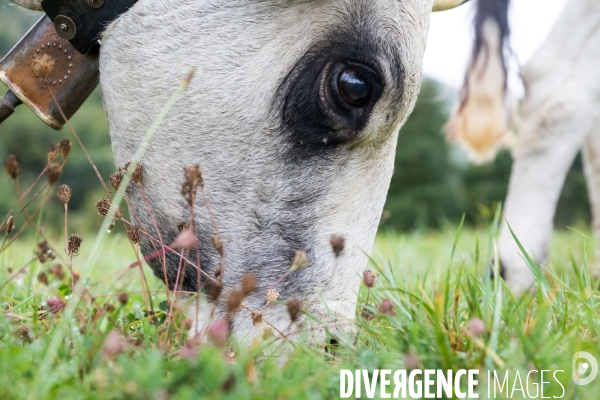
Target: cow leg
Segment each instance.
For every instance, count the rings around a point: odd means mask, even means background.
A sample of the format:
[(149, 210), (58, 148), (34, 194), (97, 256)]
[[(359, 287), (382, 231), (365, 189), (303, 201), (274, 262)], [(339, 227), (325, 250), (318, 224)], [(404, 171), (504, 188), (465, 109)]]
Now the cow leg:
[[(600, 130), (596, 129), (586, 138), (583, 151), (583, 163), (587, 184), (590, 205), (592, 217), (592, 229), (597, 242), (600, 242)], [(597, 265), (595, 273), (598, 273), (599, 265)]]
[(534, 277), (522, 256), (521, 252), (508, 227), (509, 224), (514, 233), (529, 255), (540, 264), (546, 260), (553, 227), (553, 219), (558, 199), (567, 173), (576, 155), (581, 148), (587, 131), (586, 124), (580, 124), (578, 120), (581, 116), (575, 112), (558, 112), (564, 103), (529, 116), (525, 122), (519, 138), (520, 149), (516, 150), (504, 212), (505, 218), (501, 227), (498, 245), (503, 276), (510, 288), (516, 293), (521, 293), (534, 283)]
[(518, 144), (514, 151), (515, 158), (505, 208), (505, 220), (502, 225), (498, 245), (505, 279), (512, 290), (518, 294), (534, 283), (533, 275), (524, 261), (507, 225), (507, 221), (529, 255), (541, 264), (546, 260), (552, 230), (555, 209), (565, 177), (574, 158), (583, 145), (586, 136), (600, 119), (597, 94), (600, 89), (597, 76), (600, 54), (597, 50), (600, 45), (600, 2), (593, 0), (570, 0), (543, 44), (521, 71), (527, 94), (522, 104), (522, 122), (519, 127)]

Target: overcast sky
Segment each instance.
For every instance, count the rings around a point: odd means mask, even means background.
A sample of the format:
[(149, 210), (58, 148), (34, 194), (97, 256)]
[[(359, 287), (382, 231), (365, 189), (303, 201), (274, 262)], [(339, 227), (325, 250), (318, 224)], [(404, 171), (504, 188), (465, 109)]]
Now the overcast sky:
[[(459, 88), (462, 84), (472, 45), (472, 22), (474, 11), (473, 6), (475, 2), (471, 1), (464, 5), (449, 11), (433, 13), (424, 61), (424, 73), (454, 88)], [(511, 45), (521, 65), (527, 61), (541, 44), (568, 0), (513, 0), (510, 15), (510, 20), (512, 33)]]

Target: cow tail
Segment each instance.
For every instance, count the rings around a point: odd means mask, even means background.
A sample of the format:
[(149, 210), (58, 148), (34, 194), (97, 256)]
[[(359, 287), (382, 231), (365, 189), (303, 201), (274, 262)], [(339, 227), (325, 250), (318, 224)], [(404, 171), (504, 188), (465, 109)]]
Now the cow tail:
[(464, 147), (472, 161), (481, 163), (493, 159), (499, 149), (510, 144), (513, 135), (509, 132), (508, 123), (507, 90), (507, 73), (506, 56), (509, 50), (508, 45), (509, 32), (508, 13), (509, 0), (478, 0), (475, 22), (475, 37), (472, 55), (458, 102), (454, 107), (446, 127), (448, 140), (452, 143), (458, 143)]

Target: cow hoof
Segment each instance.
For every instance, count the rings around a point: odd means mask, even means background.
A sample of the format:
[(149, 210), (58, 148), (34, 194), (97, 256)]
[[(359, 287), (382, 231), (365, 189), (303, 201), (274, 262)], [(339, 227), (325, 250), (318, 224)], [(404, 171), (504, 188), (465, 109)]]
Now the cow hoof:
[[(495, 269), (494, 260), (493, 262), (492, 260), (491, 265), (489, 268), (489, 275), (492, 280), (495, 279), (495, 273), (496, 267)], [(504, 265), (501, 260), (500, 263), (500, 275), (502, 279), (505, 279), (506, 277), (506, 270)]]

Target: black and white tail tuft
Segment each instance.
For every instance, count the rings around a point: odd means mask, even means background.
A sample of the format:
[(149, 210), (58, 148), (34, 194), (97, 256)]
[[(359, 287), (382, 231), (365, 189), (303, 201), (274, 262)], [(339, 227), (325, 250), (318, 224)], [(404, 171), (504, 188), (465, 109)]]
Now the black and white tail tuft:
[(508, 12), (509, 0), (478, 0), (475, 22), (475, 40), (470, 63), (460, 95), (459, 102), (454, 108), (446, 127), (449, 141), (461, 144), (466, 148), (471, 159), (476, 162), (483, 162), (491, 160), (500, 148), (509, 144), (512, 138), (508, 128), (508, 113), (506, 105), (507, 79), (506, 55), (508, 51), (508, 41), (509, 33)]

